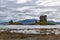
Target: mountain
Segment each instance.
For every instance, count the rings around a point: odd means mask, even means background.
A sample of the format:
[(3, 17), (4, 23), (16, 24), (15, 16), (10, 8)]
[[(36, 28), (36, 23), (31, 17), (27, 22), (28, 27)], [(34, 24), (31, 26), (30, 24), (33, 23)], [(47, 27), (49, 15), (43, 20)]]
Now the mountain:
[(60, 22), (55, 22), (56, 25), (60, 25)]
[[(27, 25), (35, 23), (35, 22), (39, 20), (33, 19), (25, 19), (27, 20), (17, 21), (19, 22), (23, 24), (23, 25)], [(8, 22), (1, 22), (0, 25), (8, 25), (10, 23)]]
[(4, 22), (0, 23), (0, 25), (8, 25), (10, 23), (8, 22)]
[(32, 24), (36, 22), (37, 21), (39, 20), (33, 19), (25, 19), (27, 20), (18, 21), (25, 25), (30, 24)]
[[(27, 20), (17, 21), (19, 22), (23, 24), (24, 25), (28, 25), (36, 23), (34, 22), (39, 22), (39, 20), (33, 19), (25, 19)], [(60, 22), (56, 22), (52, 20), (49, 20), (47, 21), (57, 25), (60, 25)], [(0, 25), (8, 25), (10, 23), (8, 22), (4, 22), (0, 23)]]
[(55, 24), (57, 25), (60, 25), (60, 22), (55, 22), (51, 20), (49, 21), (47, 21)]
[[(36, 22), (39, 22), (39, 20), (33, 19), (25, 19), (27, 20), (18, 21), (25, 25), (32, 24)], [(60, 23), (60, 22), (56, 22), (52, 20), (48, 20), (48, 22), (50, 22), (54, 24), (59, 25)]]

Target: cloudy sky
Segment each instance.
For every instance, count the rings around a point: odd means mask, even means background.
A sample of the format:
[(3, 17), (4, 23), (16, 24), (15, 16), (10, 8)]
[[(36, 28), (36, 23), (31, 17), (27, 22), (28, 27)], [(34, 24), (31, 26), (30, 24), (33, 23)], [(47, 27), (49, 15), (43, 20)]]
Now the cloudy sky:
[(2, 22), (12, 20), (17, 21), (27, 19), (39, 19), (39, 16), (42, 15), (47, 15), (49, 20), (60, 21), (60, 0), (0, 0), (0, 22)]

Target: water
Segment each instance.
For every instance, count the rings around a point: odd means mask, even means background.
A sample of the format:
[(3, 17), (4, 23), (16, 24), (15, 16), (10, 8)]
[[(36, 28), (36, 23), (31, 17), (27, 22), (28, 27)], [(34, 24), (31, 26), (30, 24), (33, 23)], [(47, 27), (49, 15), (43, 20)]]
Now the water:
[(0, 25), (0, 28), (4, 28), (8, 29), (6, 28), (13, 29), (27, 29), (30, 28), (28, 29), (33, 28), (60, 28), (60, 25)]
[[(35, 30), (35, 28), (60, 28), (60, 25), (0, 25), (0, 29), (3, 28), (3, 29), (22, 29), (22, 30), (12, 30), (9, 32), (26, 33), (27, 34), (27, 33), (30, 34), (33, 33), (33, 34), (40, 34), (40, 30), (38, 29), (38, 30)], [(55, 33), (56, 32), (56, 34), (60, 34), (60, 31), (57, 30), (57, 31), (55, 30), (55, 31), (54, 30), (50, 32), (54, 32)], [(31, 30), (33, 28), (34, 30)], [(30, 29), (30, 30), (27, 30), (27, 29)], [(0, 30), (1, 32), (2, 30)], [(5, 30), (3, 30), (4, 32)], [(24, 30), (23, 30), (24, 29)], [(7, 31), (8, 31), (8, 30)], [(44, 32), (43, 33), (44, 33)]]

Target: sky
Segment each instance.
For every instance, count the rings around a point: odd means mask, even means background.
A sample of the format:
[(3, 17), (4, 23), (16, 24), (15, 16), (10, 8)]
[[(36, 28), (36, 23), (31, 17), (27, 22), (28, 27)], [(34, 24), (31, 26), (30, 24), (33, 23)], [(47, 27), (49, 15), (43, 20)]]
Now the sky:
[(16, 21), (28, 19), (38, 19), (39, 21), (39, 16), (42, 15), (47, 15), (48, 16), (47, 19), (50, 20), (59, 21), (60, 23), (60, 0), (0, 0), (0, 22), (3, 22), (7, 21), (5, 22), (12, 20)]

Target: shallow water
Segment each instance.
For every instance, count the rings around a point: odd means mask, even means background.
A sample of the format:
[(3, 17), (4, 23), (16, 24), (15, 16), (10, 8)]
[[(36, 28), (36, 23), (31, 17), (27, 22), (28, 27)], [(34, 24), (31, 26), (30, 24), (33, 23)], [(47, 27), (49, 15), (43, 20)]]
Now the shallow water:
[[(0, 31), (4, 31), (6, 30), (2, 30), (5, 29), (19, 29), (17, 30), (12, 30), (9, 32), (13, 32), (22, 33), (26, 33), (30, 34), (31, 33), (36, 34), (40, 34), (40, 30), (39, 29), (42, 28), (60, 28), (60, 25), (0, 25), (0, 30), (2, 27), (3, 29), (1, 30)], [(60, 34), (60, 31), (58, 31), (59, 29), (56, 31), (57, 30), (53, 31), (50, 32), (57, 32), (55, 33)], [(36, 27), (38, 30), (36, 30), (35, 29)], [(22, 30), (18, 30), (20, 29), (22, 29)], [(28, 30), (26, 29), (30, 29), (30, 30)], [(31, 30), (32, 29), (34, 29), (34, 30)], [(7, 30), (7, 31), (8, 31), (9, 30)]]
[(0, 25), (0, 28), (4, 28), (15, 29), (23, 29), (34, 28), (60, 28), (60, 25)]

